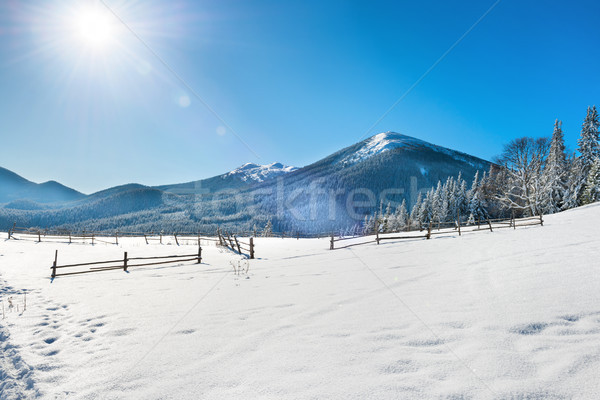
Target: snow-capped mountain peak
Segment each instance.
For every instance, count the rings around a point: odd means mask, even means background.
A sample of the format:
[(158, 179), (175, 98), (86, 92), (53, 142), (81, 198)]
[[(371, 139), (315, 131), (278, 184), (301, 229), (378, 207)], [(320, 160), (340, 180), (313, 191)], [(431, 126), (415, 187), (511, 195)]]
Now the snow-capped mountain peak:
[(384, 132), (373, 136), (370, 138), (364, 141), (362, 146), (359, 150), (343, 159), (342, 162), (345, 164), (353, 164), (389, 150), (402, 147), (409, 147), (427, 144), (427, 142), (408, 136), (392, 132)]
[(225, 177), (231, 176), (235, 176), (239, 178), (243, 181), (251, 181), (260, 182), (297, 170), (297, 167), (289, 166), (277, 162), (266, 165), (262, 165), (251, 163), (247, 163), (225, 175)]
[[(429, 149), (439, 153), (445, 154), (457, 160), (466, 162), (475, 167), (479, 168), (483, 165), (477, 165), (473, 162), (472, 157), (464, 153), (429, 143), (425, 141), (398, 133), (392, 132), (384, 132), (373, 136), (363, 141), (360, 148), (342, 159), (341, 163), (345, 165), (351, 165), (365, 160), (369, 158), (387, 151), (400, 148), (411, 149)], [(421, 171), (422, 175), (425, 172)]]

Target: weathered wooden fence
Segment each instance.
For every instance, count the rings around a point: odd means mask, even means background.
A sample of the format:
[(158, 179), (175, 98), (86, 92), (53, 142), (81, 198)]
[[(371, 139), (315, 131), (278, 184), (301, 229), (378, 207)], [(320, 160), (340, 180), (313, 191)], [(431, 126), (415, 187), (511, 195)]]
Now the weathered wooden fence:
[[(179, 263), (191, 261), (195, 261), (199, 265), (202, 261), (202, 249), (199, 245), (197, 254), (174, 255), (162, 256), (140, 257), (129, 257), (128, 252), (124, 252), (123, 259), (81, 263), (62, 265), (57, 265), (58, 257), (58, 249), (55, 253), (55, 259), (51, 267), (51, 278), (54, 279), (55, 277), (113, 270), (122, 270), (127, 272), (129, 268), (145, 266)], [(73, 272), (63, 272), (57, 273), (57, 270), (70, 269), (80, 269)], [(81, 267), (87, 267), (87, 269), (81, 270)], [(132, 260), (134, 263), (130, 263)]]
[(255, 259), (255, 251), (254, 238), (250, 237), (248, 243), (240, 241), (236, 235), (233, 235), (227, 232), (221, 232), (219, 229), (218, 233), (218, 237), (219, 245), (227, 248), (239, 254), (247, 257), (251, 259)]
[[(371, 235), (363, 236), (342, 237), (336, 238), (332, 233), (330, 236), (330, 250), (332, 250), (373, 243), (380, 244), (381, 241), (388, 240), (430, 239), (436, 235), (445, 235), (458, 233), (460, 237), (464, 233), (483, 231), (488, 231), (493, 232), (494, 229), (513, 228), (537, 225), (543, 226), (543, 215), (534, 217), (530, 217), (515, 219), (514, 217), (509, 219), (487, 219), (471, 224), (465, 225), (461, 224), (459, 219), (453, 222), (440, 223), (438, 224), (431, 223), (425, 228), (417, 230), (412, 230), (384, 233), (377, 232)], [(348, 241), (362, 238), (367, 240), (347, 244), (336, 247), (335, 243)]]

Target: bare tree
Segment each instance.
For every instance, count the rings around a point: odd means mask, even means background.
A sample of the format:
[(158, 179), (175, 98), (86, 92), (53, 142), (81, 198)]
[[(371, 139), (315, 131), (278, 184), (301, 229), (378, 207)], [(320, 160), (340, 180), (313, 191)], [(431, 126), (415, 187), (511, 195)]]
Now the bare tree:
[(549, 138), (537, 138), (523, 137), (513, 140), (505, 145), (502, 154), (497, 158), (496, 163), (501, 166), (496, 178), (497, 190), (495, 198), (502, 203), (504, 207), (514, 210), (527, 215), (536, 215), (541, 212), (547, 189), (540, 178), (549, 152), (550, 142)]

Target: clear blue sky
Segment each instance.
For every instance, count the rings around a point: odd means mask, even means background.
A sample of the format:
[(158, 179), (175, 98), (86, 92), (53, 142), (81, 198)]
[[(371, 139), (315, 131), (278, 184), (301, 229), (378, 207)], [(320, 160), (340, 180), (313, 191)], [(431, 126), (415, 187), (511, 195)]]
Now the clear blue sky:
[[(495, 1), (299, 1), (105, 0), (112, 9), (235, 130), (260, 158), (254, 155), (152, 55), (144, 45), (111, 15), (81, 10), (82, 1), (4, 1), (0, 5), (0, 165), (37, 182), (53, 179), (87, 193), (118, 184), (136, 182), (151, 185), (195, 180), (226, 172), (246, 162), (268, 163), (277, 161), (302, 167), (356, 141)], [(554, 118), (562, 118), (568, 146), (574, 150), (587, 105), (600, 104), (600, 4), (594, 1), (502, 1), (370, 134), (392, 130), (488, 159), (497, 154), (507, 140), (524, 135), (551, 135)], [(88, 30), (97, 15), (102, 15), (99, 30)]]

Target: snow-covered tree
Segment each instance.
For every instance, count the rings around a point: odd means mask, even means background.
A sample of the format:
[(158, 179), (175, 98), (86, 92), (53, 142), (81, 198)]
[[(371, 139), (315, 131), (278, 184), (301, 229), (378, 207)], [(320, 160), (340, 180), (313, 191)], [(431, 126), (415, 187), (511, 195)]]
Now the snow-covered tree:
[(585, 184), (585, 188), (583, 192), (581, 201), (582, 205), (589, 204), (600, 200), (600, 157), (595, 159), (594, 163), (593, 163), (589, 173)]
[(408, 222), (408, 214), (406, 206), (406, 202), (404, 199), (401, 204), (397, 207), (395, 211), (391, 216), (389, 220), (389, 232), (396, 232), (404, 230), (407, 226)]
[(263, 230), (262, 235), (264, 237), (271, 237), (273, 233), (273, 226), (271, 220), (269, 219), (266, 224)]
[(542, 175), (541, 180), (543, 188), (542, 199), (544, 213), (554, 213), (559, 211), (563, 206), (567, 189), (568, 168), (565, 150), (564, 138), (562, 130), (562, 122), (557, 119), (554, 125), (554, 129), (551, 141), (548, 155)]
[(469, 219), (474, 220), (480, 220), (488, 218), (487, 205), (483, 191), (484, 182), (487, 180), (485, 172), (483, 178), (479, 181), (479, 173), (477, 172), (474, 178), (471, 189), (469, 191)]
[(581, 196), (586, 182), (586, 177), (582, 161), (574, 155), (568, 160), (567, 181), (566, 188), (561, 209), (564, 210), (574, 208), (580, 205)]
[(586, 176), (590, 169), (596, 158), (600, 157), (599, 130), (600, 122), (599, 124), (598, 114), (595, 106), (587, 108), (587, 114), (582, 125), (581, 135), (578, 141), (578, 149), (580, 154), (580, 158), (583, 164), (586, 174)]
[(419, 227), (422, 228), (426, 224), (432, 221), (432, 205), (434, 193), (434, 188), (427, 192), (425, 198), (422, 203), (420, 208), (419, 215), (418, 220), (419, 218)]
[(543, 197), (544, 191), (541, 182), (541, 176), (549, 148), (549, 142), (547, 138), (541, 138), (535, 139), (527, 137), (523, 137), (514, 140), (505, 145), (503, 152), (497, 161), (502, 167), (502, 186), (498, 186), (497, 200), (501, 202), (505, 208), (519, 211), (526, 215), (537, 215), (543, 211)]
[(389, 232), (390, 230), (390, 219), (392, 215), (391, 205), (388, 201), (385, 212), (381, 218), (381, 231), (384, 232)]
[(419, 217), (421, 207), (422, 203), (422, 194), (423, 193), (419, 192), (417, 199), (415, 203), (412, 207), (410, 215), (410, 219), (409, 224), (411, 228), (419, 228), (421, 227)]

